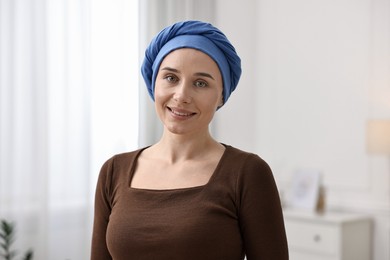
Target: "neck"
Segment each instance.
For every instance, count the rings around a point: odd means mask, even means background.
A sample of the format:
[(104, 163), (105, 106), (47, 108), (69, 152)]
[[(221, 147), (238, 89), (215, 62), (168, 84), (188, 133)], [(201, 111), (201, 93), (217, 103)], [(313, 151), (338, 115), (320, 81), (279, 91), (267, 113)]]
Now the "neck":
[(224, 147), (214, 139), (211, 136), (208, 131), (202, 135), (192, 136), (185, 136), (168, 133), (164, 131), (163, 135), (159, 142), (152, 147), (157, 151), (161, 153), (166, 160), (172, 163), (188, 160), (200, 159), (206, 156), (211, 152), (212, 153), (219, 150), (224, 149)]

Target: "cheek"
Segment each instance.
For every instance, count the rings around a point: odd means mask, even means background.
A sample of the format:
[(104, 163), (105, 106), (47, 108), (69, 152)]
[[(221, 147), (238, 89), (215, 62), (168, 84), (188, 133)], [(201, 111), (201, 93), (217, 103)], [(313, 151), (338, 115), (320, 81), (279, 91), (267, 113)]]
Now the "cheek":
[(162, 119), (164, 102), (164, 98), (162, 97), (161, 92), (159, 92), (158, 90), (154, 92), (154, 109), (156, 113), (157, 116), (161, 119)]
[(164, 104), (166, 103), (166, 99), (163, 94), (159, 91), (155, 91), (154, 96), (154, 103), (156, 112), (159, 112)]
[(154, 105), (155, 111), (157, 115), (161, 120), (165, 112), (165, 107), (169, 101), (171, 96), (170, 92), (168, 88), (164, 88), (163, 86), (156, 84), (155, 90), (154, 93)]
[(164, 88), (157, 82), (159, 81), (156, 81), (154, 92), (154, 96), (155, 102), (163, 98), (167, 95), (166, 90), (166, 88), (164, 92)]
[(215, 93), (207, 96), (207, 98), (204, 98), (202, 104), (205, 107), (209, 106), (211, 111), (212, 110), (215, 112), (219, 106), (223, 105), (223, 99), (221, 94), (219, 93)]

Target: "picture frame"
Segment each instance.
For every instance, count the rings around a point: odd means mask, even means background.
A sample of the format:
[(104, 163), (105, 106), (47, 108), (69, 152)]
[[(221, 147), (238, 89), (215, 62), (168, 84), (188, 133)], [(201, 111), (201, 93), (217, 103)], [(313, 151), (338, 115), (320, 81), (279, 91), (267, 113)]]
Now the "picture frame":
[(316, 211), (317, 204), (319, 200), (320, 191), (321, 183), (321, 172), (318, 170), (301, 169), (294, 172), (288, 196), (288, 206), (295, 209), (299, 209), (311, 211)]

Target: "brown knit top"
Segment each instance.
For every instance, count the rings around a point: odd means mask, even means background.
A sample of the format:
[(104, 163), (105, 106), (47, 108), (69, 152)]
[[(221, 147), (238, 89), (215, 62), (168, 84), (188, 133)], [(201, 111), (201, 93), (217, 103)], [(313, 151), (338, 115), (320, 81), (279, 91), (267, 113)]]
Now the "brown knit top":
[(202, 186), (168, 190), (133, 189), (130, 185), (138, 157), (145, 148), (133, 152), (116, 155), (107, 161), (101, 169), (96, 190), (91, 260), (113, 259), (118, 260), (208, 260), (240, 260), (246, 256), (248, 260), (288, 260), (288, 251), (281, 207), (277, 188), (271, 171), (267, 163), (256, 155), (242, 151), (227, 145), (224, 154), (208, 183)]

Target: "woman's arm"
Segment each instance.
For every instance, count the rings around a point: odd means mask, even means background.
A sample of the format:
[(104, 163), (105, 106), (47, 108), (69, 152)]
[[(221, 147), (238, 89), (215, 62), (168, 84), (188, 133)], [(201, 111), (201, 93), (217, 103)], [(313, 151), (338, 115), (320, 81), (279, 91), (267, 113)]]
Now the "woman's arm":
[(112, 170), (112, 160), (108, 160), (102, 167), (99, 176), (96, 189), (95, 198), (94, 219), (92, 239), (91, 260), (110, 260), (112, 259), (108, 250), (106, 242), (106, 235), (107, 227), (111, 210), (110, 196), (111, 178), (110, 178)]
[(238, 198), (239, 204), (239, 218), (247, 259), (250, 260), (270, 259), (275, 260), (288, 260), (288, 249), (282, 210), (277, 187), (271, 170), (267, 163), (257, 156), (252, 154), (248, 156), (247, 160), (237, 183)]

